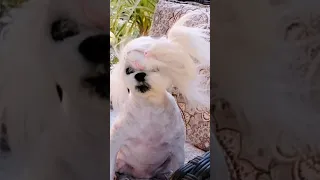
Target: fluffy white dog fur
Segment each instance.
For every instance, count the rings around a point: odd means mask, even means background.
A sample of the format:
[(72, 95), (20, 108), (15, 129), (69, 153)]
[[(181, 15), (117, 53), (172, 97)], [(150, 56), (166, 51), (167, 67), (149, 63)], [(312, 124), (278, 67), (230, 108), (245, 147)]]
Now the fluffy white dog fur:
[[(4, 37), (1, 41), (0, 51), (0, 100), (1, 126), (8, 131), (3, 133), (8, 137), (7, 142), (10, 147), (7, 159), (0, 159), (0, 163), (3, 168), (0, 179), (9, 180), (36, 180), (109, 179), (108, 166), (108, 143), (109, 95), (105, 88), (108, 87), (109, 73), (103, 73), (102, 70), (108, 70), (109, 46), (108, 24), (110, 15), (108, 2), (104, 0), (32, 0), (12, 12), (12, 20)], [(55, 85), (59, 85), (63, 91), (62, 104), (59, 100)]]
[[(208, 107), (210, 102), (209, 93), (208, 89), (204, 89), (200, 83), (202, 76), (197, 73), (197, 66), (202, 65), (209, 65), (210, 61), (210, 49), (209, 42), (205, 39), (209, 36), (205, 29), (185, 27), (183, 24), (198, 12), (193, 12), (185, 15), (179, 19), (167, 33), (167, 37), (156, 38), (150, 37), (140, 37), (129, 42), (118, 52), (119, 62), (111, 73), (111, 99), (114, 110), (118, 115), (111, 127), (110, 134), (110, 179), (114, 179), (114, 173), (117, 172), (129, 175), (138, 178), (146, 178), (161, 177), (165, 174), (176, 170), (183, 165), (184, 161), (185, 128), (178, 105), (173, 97), (167, 90), (173, 85), (179, 89), (183, 96), (187, 98), (191, 106), (195, 106), (200, 105)], [(193, 58), (197, 59), (197, 63)]]

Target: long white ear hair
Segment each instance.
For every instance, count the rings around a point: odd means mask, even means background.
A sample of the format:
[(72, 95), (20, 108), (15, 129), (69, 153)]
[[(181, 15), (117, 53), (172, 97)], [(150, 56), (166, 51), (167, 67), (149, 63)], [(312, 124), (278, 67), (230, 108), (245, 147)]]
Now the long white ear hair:
[[(117, 57), (119, 61), (119, 62), (111, 67), (112, 68), (110, 74), (110, 98), (112, 105), (112, 107), (114, 111), (118, 111), (122, 104), (123, 105), (124, 104), (128, 97), (128, 95), (127, 86), (125, 85), (123, 77), (125, 69), (124, 68), (123, 55), (120, 53), (123, 48), (120, 48), (120, 51), (118, 51), (115, 47), (114, 49), (115, 57)], [(120, 44), (121, 47), (123, 46), (124, 45)]]
[(210, 106), (210, 89), (209, 85), (203, 85), (205, 76), (199, 73), (198, 67), (206, 66), (210, 66), (210, 53), (209, 30), (195, 27), (188, 27), (183, 24), (201, 11), (193, 11), (181, 17), (171, 28), (167, 34), (167, 38), (162, 38), (155, 42), (147, 51), (151, 57), (154, 57), (165, 66), (166, 72), (172, 80), (172, 83), (178, 90), (188, 101), (189, 107), (203, 106), (208, 107)]

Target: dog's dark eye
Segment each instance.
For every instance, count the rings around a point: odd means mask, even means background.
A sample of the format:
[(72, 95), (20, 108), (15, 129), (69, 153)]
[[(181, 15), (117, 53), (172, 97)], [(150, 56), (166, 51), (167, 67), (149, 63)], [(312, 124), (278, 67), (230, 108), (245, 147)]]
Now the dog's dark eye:
[(134, 73), (134, 71), (131, 67), (128, 67), (128, 69), (127, 67), (125, 71), (127, 75)]
[(76, 35), (79, 34), (79, 28), (77, 23), (68, 19), (60, 19), (55, 21), (54, 21), (51, 26), (51, 35), (53, 40), (56, 41), (62, 41), (65, 39)]

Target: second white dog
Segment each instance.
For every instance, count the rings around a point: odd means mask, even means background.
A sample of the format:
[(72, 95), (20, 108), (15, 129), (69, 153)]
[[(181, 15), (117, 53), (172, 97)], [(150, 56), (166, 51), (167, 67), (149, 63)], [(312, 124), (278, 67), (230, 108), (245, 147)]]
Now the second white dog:
[[(192, 28), (182, 25), (192, 16), (197, 12), (193, 12), (181, 17), (169, 31), (166, 37), (156, 39), (151, 37), (142, 37), (132, 40), (122, 48), (119, 54), (119, 62), (115, 67), (111, 74), (111, 98), (114, 109), (118, 115), (111, 127), (110, 136), (110, 179), (113, 180), (115, 171), (121, 173), (137, 178), (160, 178), (165, 174), (176, 170), (183, 165), (184, 161), (185, 126), (178, 106), (174, 98), (167, 90), (173, 85), (178, 88), (182, 95), (188, 99), (191, 105), (201, 105), (208, 106), (210, 102), (209, 91), (202, 88), (200, 84), (202, 77), (198, 75), (197, 66), (203, 64), (209, 65), (210, 57), (210, 49), (209, 42), (205, 40), (208, 36), (206, 30), (198, 28)], [(193, 58), (197, 59), (197, 63)]]

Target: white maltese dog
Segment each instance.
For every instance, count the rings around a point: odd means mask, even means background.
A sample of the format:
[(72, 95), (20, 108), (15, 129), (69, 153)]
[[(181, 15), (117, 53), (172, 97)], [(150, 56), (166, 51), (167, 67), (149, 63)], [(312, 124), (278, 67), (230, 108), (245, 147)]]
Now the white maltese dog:
[[(108, 137), (109, 101), (109, 55), (110, 41), (108, 24), (110, 16), (108, 0), (31, 0), (10, 13), (12, 20), (8, 26), (0, 43), (0, 115), (1, 135), (0, 156), (7, 154), (7, 159), (0, 158), (0, 179), (9, 180), (71, 180), (108, 179), (109, 151)], [(58, 93), (55, 87), (58, 86)]]
[(197, 12), (193, 12), (185, 15), (178, 20), (168, 32), (166, 37), (157, 38), (149, 37), (140, 37), (129, 42), (118, 52), (119, 62), (115, 66), (111, 74), (111, 89), (110, 94), (112, 104), (117, 116), (111, 127), (110, 134), (110, 179), (113, 179), (116, 172), (136, 178), (158, 178), (163, 179), (164, 175), (176, 170), (184, 164), (185, 126), (178, 106), (174, 98), (167, 90), (173, 86), (177, 88), (193, 107), (200, 105), (208, 107), (210, 102), (209, 91), (202, 88), (201, 82), (202, 76), (198, 74), (197, 69), (198, 65), (210, 65), (210, 47), (209, 43), (206, 39), (209, 33), (205, 30), (200, 28), (193, 28), (184, 26), (184, 23), (190, 19)]

